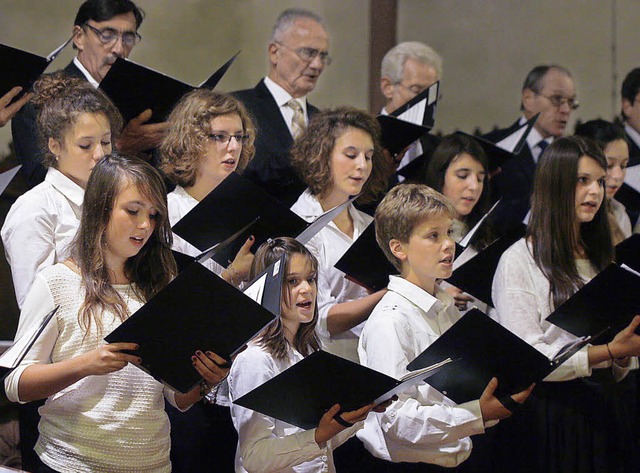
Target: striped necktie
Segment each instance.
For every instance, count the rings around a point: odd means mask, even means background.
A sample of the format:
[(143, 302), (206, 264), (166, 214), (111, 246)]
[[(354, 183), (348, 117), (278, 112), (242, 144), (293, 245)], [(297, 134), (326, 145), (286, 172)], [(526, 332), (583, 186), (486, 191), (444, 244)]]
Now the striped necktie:
[(302, 107), (296, 99), (292, 99), (285, 104), (292, 109), (294, 113), (293, 115), (291, 128), (293, 137), (294, 139), (298, 138), (306, 126), (304, 114)]

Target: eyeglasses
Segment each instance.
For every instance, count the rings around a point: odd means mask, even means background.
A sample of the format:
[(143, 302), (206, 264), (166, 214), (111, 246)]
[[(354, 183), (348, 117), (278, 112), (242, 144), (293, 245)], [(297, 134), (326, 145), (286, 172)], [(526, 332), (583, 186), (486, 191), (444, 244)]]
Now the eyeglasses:
[(119, 37), (121, 38), (123, 46), (130, 48), (134, 47), (134, 46), (143, 39), (137, 32), (120, 32), (112, 28), (99, 29), (87, 23), (83, 24), (94, 32), (102, 44), (107, 45), (115, 43)]
[(539, 95), (549, 100), (554, 107), (559, 108), (568, 103), (569, 108), (572, 110), (578, 109), (580, 105), (576, 98), (569, 98), (559, 95), (546, 96), (540, 93), (536, 93), (536, 95)]
[(287, 46), (282, 43), (276, 42), (276, 43), (285, 48), (295, 53), (299, 58), (305, 62), (310, 63), (317, 57), (319, 56), (321, 61), (323, 65), (328, 66), (332, 63), (332, 59), (327, 51), (321, 51), (317, 49), (309, 47), (302, 47), (295, 49), (291, 48)]
[(234, 135), (224, 132), (215, 132), (217, 133), (212, 133), (207, 136), (212, 140), (222, 145), (228, 145), (231, 139), (231, 138), (235, 138), (236, 142), (241, 145), (245, 145), (248, 144), (250, 137), (248, 134), (234, 134)]

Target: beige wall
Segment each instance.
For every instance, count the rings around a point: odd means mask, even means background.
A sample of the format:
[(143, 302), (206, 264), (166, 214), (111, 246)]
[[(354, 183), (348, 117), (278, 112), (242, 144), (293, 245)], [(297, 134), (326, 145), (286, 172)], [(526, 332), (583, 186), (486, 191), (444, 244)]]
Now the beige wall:
[[(445, 74), (442, 88), (444, 97), (438, 112), (436, 129), (446, 132), (461, 129), (469, 131), (478, 126), (484, 130), (511, 123), (517, 116), (521, 83), (528, 70), (537, 63), (555, 62), (566, 66), (574, 73), (582, 106), (574, 116), (585, 120), (599, 116), (610, 120), (618, 109), (620, 82), (628, 70), (640, 64), (636, 47), (640, 42), (640, 3), (636, 0), (542, 0), (518, 2), (507, 0), (399, 0), (398, 40), (422, 40), (434, 46), (445, 58)], [(314, 10), (326, 18), (332, 38), (331, 51), (335, 61), (325, 72), (311, 100), (320, 107), (347, 103), (363, 108), (367, 107), (369, 4), (369, 0), (183, 0), (138, 0), (139, 5), (147, 11), (147, 18), (140, 31), (145, 40), (133, 52), (131, 59), (196, 85), (239, 49), (243, 52), (221, 84), (223, 91), (252, 87), (267, 70), (266, 43), (274, 19), (283, 8), (301, 6)], [(0, 41), (45, 55), (68, 35), (80, 0), (0, 0)], [(617, 9), (617, 69), (612, 72), (612, 13), (614, 4)], [(4, 153), (9, 134), (7, 127), (0, 129), (0, 154)], [(56, 61), (53, 68), (63, 67), (72, 56), (71, 49)]]

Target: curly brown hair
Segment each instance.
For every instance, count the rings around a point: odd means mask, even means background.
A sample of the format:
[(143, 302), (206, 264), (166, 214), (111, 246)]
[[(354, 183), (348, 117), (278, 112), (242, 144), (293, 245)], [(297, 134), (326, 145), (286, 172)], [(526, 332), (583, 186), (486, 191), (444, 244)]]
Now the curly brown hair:
[(42, 153), (42, 164), (47, 167), (57, 167), (56, 158), (50, 150), (48, 144), (50, 138), (62, 143), (65, 135), (75, 124), (79, 116), (86, 113), (95, 114), (103, 114), (107, 119), (110, 125), (112, 143), (114, 143), (123, 126), (123, 120), (120, 113), (112, 102), (101, 90), (94, 87), (85, 80), (71, 77), (62, 72), (58, 72), (42, 76), (34, 85), (34, 95), (32, 102), (38, 111), (37, 120), (38, 136)]
[(368, 113), (352, 107), (338, 107), (325, 110), (313, 116), (304, 132), (294, 143), (291, 149), (291, 162), (302, 180), (306, 183), (313, 195), (323, 197), (327, 195), (333, 187), (332, 174), (330, 164), (332, 155), (337, 139), (341, 136), (350, 128), (362, 130), (371, 136), (374, 144), (374, 152), (372, 160), (372, 172), (364, 186), (359, 202), (364, 203), (370, 202), (380, 193), (386, 189), (388, 172), (386, 170), (387, 163), (382, 152), (380, 141), (381, 131), (380, 126), (376, 119)]
[(255, 128), (249, 113), (241, 102), (231, 95), (205, 89), (196, 89), (183, 97), (173, 109), (168, 119), (169, 127), (167, 134), (160, 148), (161, 158), (160, 168), (169, 180), (184, 187), (189, 187), (195, 184), (198, 167), (206, 153), (206, 149), (211, 131), (210, 121), (219, 116), (231, 114), (236, 114), (240, 117), (244, 131), (249, 137), (247, 144), (243, 145), (238, 165), (238, 172), (244, 170), (254, 155)]

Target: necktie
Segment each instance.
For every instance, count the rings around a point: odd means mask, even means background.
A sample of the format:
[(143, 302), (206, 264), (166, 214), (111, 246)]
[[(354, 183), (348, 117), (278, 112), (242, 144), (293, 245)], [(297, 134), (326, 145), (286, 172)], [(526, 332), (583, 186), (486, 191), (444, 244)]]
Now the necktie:
[(548, 145), (548, 142), (544, 140), (541, 140), (538, 144), (539, 147), (541, 151), (541, 154), (544, 153), (544, 152)]
[(303, 109), (299, 102), (295, 99), (291, 99), (286, 105), (290, 107), (294, 112), (292, 120), (292, 134), (294, 139), (298, 137), (302, 132), (306, 126)]

